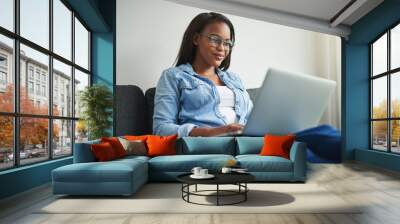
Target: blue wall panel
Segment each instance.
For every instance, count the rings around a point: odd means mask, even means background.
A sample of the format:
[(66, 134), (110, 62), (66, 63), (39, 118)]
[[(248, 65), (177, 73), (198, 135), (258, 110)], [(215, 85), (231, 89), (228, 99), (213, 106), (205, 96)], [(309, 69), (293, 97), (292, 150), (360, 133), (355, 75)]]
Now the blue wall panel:
[(51, 171), (56, 168), (62, 166), (67, 165), (72, 163), (72, 157), (57, 160), (49, 161), (43, 163), (31, 165), (10, 170), (0, 172), (0, 199), (22, 192), (38, 186), (42, 185), (51, 181)]
[(368, 66), (369, 62), (368, 57), (368, 45), (352, 45), (346, 44), (345, 51), (346, 59), (345, 63), (346, 67), (344, 79), (346, 80), (345, 85), (346, 90), (345, 101), (345, 110), (343, 116), (346, 119), (345, 128), (346, 137), (344, 139), (346, 148), (343, 153), (344, 159), (354, 159), (354, 149), (358, 147), (368, 147), (369, 112), (369, 86), (368, 81), (369, 73)]
[(113, 52), (113, 33), (92, 33), (92, 63), (93, 83), (100, 83), (104, 84), (112, 89), (114, 82), (114, 68), (113, 59), (114, 61)]

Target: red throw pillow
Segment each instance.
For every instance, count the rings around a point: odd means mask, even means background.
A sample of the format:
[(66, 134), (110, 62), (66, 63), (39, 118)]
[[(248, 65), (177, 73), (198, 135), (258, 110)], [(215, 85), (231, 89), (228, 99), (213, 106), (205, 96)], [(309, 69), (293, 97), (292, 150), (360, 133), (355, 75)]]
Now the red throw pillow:
[(291, 135), (285, 135), (281, 136), (273, 135), (266, 134), (264, 137), (264, 144), (262, 149), (260, 153), (260, 155), (265, 156), (278, 156), (283, 157), (289, 159), (290, 157), (290, 149), (295, 139), (295, 135), (289, 134)]
[(149, 135), (146, 141), (148, 149), (148, 156), (155, 157), (153, 156), (170, 155), (175, 155), (176, 153), (176, 143), (177, 135), (165, 136)]
[(101, 142), (106, 142), (110, 143), (110, 144), (114, 150), (117, 157), (118, 158), (125, 157), (126, 155), (126, 151), (123, 147), (118, 138), (114, 137), (103, 137), (101, 140)]
[(93, 144), (91, 145), (91, 149), (97, 161), (107, 161), (112, 160), (117, 158), (117, 157), (113, 148), (111, 144), (107, 142), (103, 142), (98, 144)]

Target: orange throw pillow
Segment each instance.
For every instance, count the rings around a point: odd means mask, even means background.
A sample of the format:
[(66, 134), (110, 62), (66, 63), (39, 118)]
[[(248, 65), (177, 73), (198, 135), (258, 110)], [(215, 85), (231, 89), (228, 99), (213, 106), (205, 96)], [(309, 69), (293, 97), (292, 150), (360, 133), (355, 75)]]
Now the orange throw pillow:
[(111, 145), (114, 150), (115, 154), (117, 157), (118, 158), (125, 157), (126, 155), (126, 151), (118, 139), (119, 138), (113, 137), (103, 137), (101, 140), (101, 142), (107, 142)]
[(260, 155), (265, 156), (278, 156), (283, 157), (289, 159), (290, 157), (290, 149), (295, 139), (295, 135), (285, 135), (281, 136), (273, 135), (266, 134), (264, 137), (264, 144), (262, 149), (260, 153)]
[(91, 145), (91, 149), (97, 161), (101, 161), (99, 162), (105, 161), (109, 161), (117, 158), (117, 157), (113, 148), (111, 144), (107, 142), (103, 142), (98, 144), (93, 144)]
[(177, 135), (165, 136), (149, 135), (146, 141), (148, 149), (148, 156), (152, 157), (156, 156), (167, 155), (175, 155), (176, 153), (176, 143)]

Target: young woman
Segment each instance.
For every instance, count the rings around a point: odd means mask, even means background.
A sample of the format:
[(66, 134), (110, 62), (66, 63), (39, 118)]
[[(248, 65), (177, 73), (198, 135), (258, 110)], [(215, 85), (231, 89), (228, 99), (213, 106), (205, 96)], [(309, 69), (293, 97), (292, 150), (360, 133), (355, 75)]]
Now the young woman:
[(228, 18), (220, 14), (211, 12), (198, 14), (191, 22), (185, 31), (177, 59), (176, 67), (169, 68), (163, 72), (157, 84), (154, 103), (153, 132), (157, 135), (169, 135), (178, 134), (178, 137), (191, 136), (212, 136), (241, 130), (246, 122), (253, 105), (247, 92), (240, 79), (237, 75), (227, 71), (230, 65), (230, 61), (235, 39), (234, 27)]

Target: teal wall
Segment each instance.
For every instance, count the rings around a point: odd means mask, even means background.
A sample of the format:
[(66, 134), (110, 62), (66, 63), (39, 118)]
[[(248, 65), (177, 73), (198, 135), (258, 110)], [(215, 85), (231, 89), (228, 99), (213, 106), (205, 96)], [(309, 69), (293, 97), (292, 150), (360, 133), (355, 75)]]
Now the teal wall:
[(113, 44), (113, 33), (93, 33), (91, 38), (92, 42), (92, 63), (93, 83), (100, 83), (104, 84), (108, 86), (112, 89), (115, 82), (114, 79), (114, 75), (113, 52), (114, 49)]
[[(112, 91), (115, 84), (115, 22), (116, 4), (115, 0), (66, 0), (79, 15), (88, 26), (92, 32), (91, 70), (93, 74), (92, 79), (92, 83), (102, 83), (108, 85)], [(17, 168), (0, 172), (0, 199), (16, 194), (47, 183), (51, 181), (51, 171), (56, 168), (62, 166), (72, 163), (72, 157), (49, 161)], [(109, 132), (113, 132), (112, 126)]]
[(22, 192), (38, 186), (42, 185), (51, 181), (51, 171), (56, 168), (62, 166), (67, 165), (72, 163), (72, 157), (57, 160), (47, 161), (43, 163), (40, 163), (0, 172), (0, 199)]
[(400, 21), (400, 0), (386, 0), (381, 4), (361, 19), (351, 27), (351, 34), (348, 40), (342, 40), (343, 59), (342, 57), (343, 67), (342, 86), (344, 87), (343, 92), (342, 104), (343, 130), (343, 158), (349, 160), (356, 160), (394, 170), (399, 170), (400, 165), (400, 161), (398, 156), (378, 152), (369, 150), (369, 107), (370, 103), (369, 92), (369, 44), (376, 38), (390, 27)]
[[(108, 28), (106, 33), (101, 30), (96, 30), (92, 32), (91, 42), (92, 44), (92, 49), (91, 53), (92, 57), (92, 63), (91, 70), (93, 75), (92, 80), (93, 83), (100, 83), (105, 85), (109, 87), (112, 92), (114, 92), (115, 85), (116, 81), (115, 68), (115, 58), (116, 58), (115, 48), (116, 20), (116, 2), (112, 0), (97, 0), (97, 6), (99, 11), (103, 17), (106, 24)], [(115, 135), (115, 126), (114, 121), (113, 124), (108, 130), (110, 135)], [(113, 114), (113, 121), (115, 116)]]

